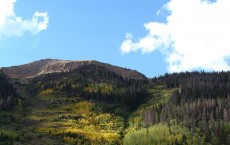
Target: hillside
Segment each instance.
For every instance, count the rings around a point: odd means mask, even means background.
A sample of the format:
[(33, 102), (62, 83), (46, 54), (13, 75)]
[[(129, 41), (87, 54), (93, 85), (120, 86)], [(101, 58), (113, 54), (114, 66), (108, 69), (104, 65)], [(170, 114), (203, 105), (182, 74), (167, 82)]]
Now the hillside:
[(4, 73), (0, 71), (0, 110), (10, 109), (14, 107), (16, 105), (17, 99), (19, 96), (16, 92), (15, 88), (13, 86), (10, 81), (10, 80)]
[(7, 67), (3, 68), (3, 70), (8, 76), (12, 78), (23, 79), (29, 78), (44, 74), (58, 72), (67, 72), (78, 68), (85, 65), (90, 65), (92, 64), (97, 66), (101, 66), (105, 68), (110, 71), (114, 72), (126, 78), (141, 79), (145, 79), (145, 76), (137, 71), (115, 66), (109, 64), (96, 61), (92, 60), (86, 61), (74, 61), (66, 60), (48, 59), (41, 59), (43, 60), (36, 61), (31, 63), (18, 66)]
[(230, 130), (230, 120), (229, 116), (230, 112), (229, 107), (230, 109), (230, 72), (217, 72), (213, 73), (197, 72), (188, 72), (184, 73), (179, 73), (167, 74), (161, 77), (150, 80), (154, 86), (149, 89), (151, 95), (130, 117), (130, 126), (124, 140), (124, 145), (139, 144), (163, 144), (161, 143), (172, 144), (217, 145), (221, 144), (225, 145), (230, 144), (229, 140)]
[[(84, 143), (91, 144), (121, 144), (127, 120), (128, 114), (134, 110), (144, 100), (146, 93), (144, 87), (146, 83), (147, 79), (135, 79), (124, 77), (112, 70), (115, 70), (113, 66), (96, 62), (80, 62), (83, 63), (87, 63), (71, 69), (72, 64), (55, 60), (54, 62), (50, 61), (46, 67), (42, 67), (44, 72), (32, 77), (25, 78), (27, 83), (22, 83), (19, 78), (11, 80), (22, 97), (18, 98), (18, 103), (14, 106), (14, 111), (0, 111), (0, 120), (2, 137), (0, 137), (0, 142), (7, 144), (19, 143), (40, 144), (80, 144)], [(129, 74), (129, 70), (121, 68), (117, 70), (124, 70)], [(40, 68), (44, 64), (37, 64)], [(66, 64), (65, 66), (60, 65), (60, 63)], [(17, 130), (18, 126), (23, 129)], [(31, 67), (36, 65), (28, 65)], [(23, 66), (19, 66), (20, 70)], [(38, 70), (37, 68), (33, 70)]]
[[(20, 74), (18, 70), (22, 70), (21, 77), (15, 77), (18, 79), (11, 79), (2, 72), (0, 76), (0, 96), (1, 102), (9, 102), (9, 96), (14, 96), (13, 102), (9, 103), (1, 103), (0, 114), (0, 144), (13, 144), (54, 145), (74, 145), (78, 144), (97, 145), (131, 145), (135, 144), (146, 145), (168, 144), (175, 145), (221, 145), (230, 144), (229, 138), (230, 134), (230, 72), (215, 72), (211, 73), (199, 72), (191, 72), (166, 74), (157, 78), (149, 79), (137, 79), (137, 77), (124, 77), (125, 71), (127, 74), (135, 71), (125, 69), (94, 61), (78, 61), (43, 60), (30, 64), (6, 69), (13, 75)], [(29, 68), (33, 69), (34, 73), (27, 74), (23, 71)], [(26, 79), (26, 83), (21, 83), (20, 78)], [(122, 70), (122, 74), (114, 69)], [(11, 71), (17, 69), (17, 73)], [(142, 73), (137, 73), (139, 77)]]

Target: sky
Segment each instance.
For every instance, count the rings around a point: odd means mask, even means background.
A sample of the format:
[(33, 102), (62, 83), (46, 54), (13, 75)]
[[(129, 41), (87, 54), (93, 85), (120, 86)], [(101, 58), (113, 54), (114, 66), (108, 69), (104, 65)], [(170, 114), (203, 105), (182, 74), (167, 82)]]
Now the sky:
[(85, 0), (13, 0), (0, 0), (0, 67), (4, 67), (24, 64), (46, 58), (72, 60), (96, 60), (114, 65), (136, 70), (144, 74), (148, 77), (153, 77), (174, 72), (202, 70), (209, 71), (225, 71), (230, 70), (230, 0), (127, 0), (99, 0), (95, 1)]

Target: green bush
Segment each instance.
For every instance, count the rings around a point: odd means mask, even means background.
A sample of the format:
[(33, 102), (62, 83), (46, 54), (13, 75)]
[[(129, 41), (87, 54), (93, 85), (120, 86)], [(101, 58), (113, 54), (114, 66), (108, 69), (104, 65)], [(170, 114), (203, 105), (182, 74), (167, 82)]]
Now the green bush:
[(196, 144), (203, 145), (207, 145), (204, 140), (204, 136), (200, 135), (197, 133), (193, 133), (189, 131), (189, 129), (182, 127), (181, 127), (178, 125), (173, 125), (159, 124), (147, 128), (143, 128), (126, 134), (124, 138), (124, 145), (188, 145), (186, 144), (193, 145), (198, 145)]

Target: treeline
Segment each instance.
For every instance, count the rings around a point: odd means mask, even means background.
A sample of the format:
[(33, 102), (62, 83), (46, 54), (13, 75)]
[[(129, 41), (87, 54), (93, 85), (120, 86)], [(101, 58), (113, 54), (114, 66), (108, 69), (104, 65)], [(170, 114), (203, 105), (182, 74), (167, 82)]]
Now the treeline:
[(219, 144), (230, 144), (230, 103), (230, 72), (203, 73), (205, 72), (187, 72), (181, 73), (167, 74), (163, 77), (152, 79), (157, 84), (164, 84), (170, 89), (174, 89), (174, 92), (171, 97), (167, 104), (160, 104), (144, 111), (143, 116), (143, 120), (146, 125), (150, 125), (157, 124), (161, 122), (167, 123), (171, 120), (176, 120), (182, 125), (188, 128), (192, 131), (197, 131), (205, 134), (205, 139), (207, 142)]
[(67, 96), (71, 97), (72, 96), (77, 95), (85, 99), (90, 100), (101, 103), (104, 111), (108, 111), (118, 107), (123, 108), (121, 109), (131, 110), (137, 106), (143, 100), (146, 95), (144, 84), (147, 82), (142, 80), (128, 79), (123, 77), (113, 72), (106, 70), (103, 66), (90, 65), (86, 65), (69, 72), (65, 72), (48, 74), (36, 77), (30, 80), (29, 92), (34, 93), (38, 93), (44, 90), (52, 88), (56, 92), (60, 91), (65, 92)]
[(167, 74), (163, 77), (158, 78), (160, 79), (154, 79), (159, 83), (166, 84), (168, 89), (169, 88), (180, 88), (183, 95), (187, 97), (187, 99), (192, 98), (215, 98), (219, 97), (224, 98), (228, 97), (230, 94), (230, 72), (215, 72), (211, 73), (201, 72), (185, 72), (183, 73), (179, 73)]
[(16, 105), (18, 97), (18, 94), (17, 94), (15, 89), (11, 83), (10, 84), (10, 80), (0, 69), (0, 110), (12, 109)]

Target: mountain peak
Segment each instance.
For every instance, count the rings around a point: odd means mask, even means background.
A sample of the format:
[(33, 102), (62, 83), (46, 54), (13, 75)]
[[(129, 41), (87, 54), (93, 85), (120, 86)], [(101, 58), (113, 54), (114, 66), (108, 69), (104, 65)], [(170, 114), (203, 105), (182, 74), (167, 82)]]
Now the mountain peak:
[(16, 66), (2, 68), (3, 70), (9, 77), (19, 79), (25, 79), (38, 76), (44, 74), (62, 72), (68, 72), (75, 69), (79, 68), (80, 66), (87, 65), (92, 65), (101, 66), (105, 68), (110, 71), (114, 72), (126, 78), (139, 79), (144, 79), (145, 77), (144, 75), (134, 70), (129, 69), (116, 66), (101, 62), (94, 60), (83, 60), (81, 61), (69, 60), (49, 59), (40, 59), (42, 60), (35, 61), (27, 64)]

